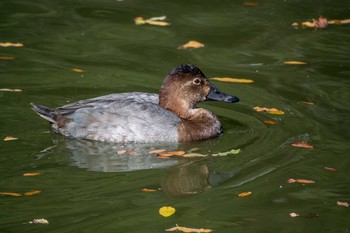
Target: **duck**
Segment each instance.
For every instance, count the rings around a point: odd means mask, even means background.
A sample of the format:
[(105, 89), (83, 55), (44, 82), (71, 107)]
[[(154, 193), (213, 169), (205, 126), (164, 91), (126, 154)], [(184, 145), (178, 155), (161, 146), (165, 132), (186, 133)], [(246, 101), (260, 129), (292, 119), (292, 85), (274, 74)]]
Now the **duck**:
[(179, 143), (203, 140), (216, 137), (223, 133), (222, 126), (217, 116), (209, 110), (197, 107), (198, 103), (211, 100), (229, 103), (235, 103), (239, 101), (239, 97), (223, 93), (213, 85), (198, 67), (192, 64), (183, 64), (175, 67), (164, 79), (159, 94), (139, 92), (132, 92), (112, 94), (79, 101), (56, 108), (49, 108), (40, 104), (31, 103), (33, 110), (40, 116), (50, 122), (53, 131), (67, 137), (90, 140), (120, 143), (169, 143), (175, 142)]

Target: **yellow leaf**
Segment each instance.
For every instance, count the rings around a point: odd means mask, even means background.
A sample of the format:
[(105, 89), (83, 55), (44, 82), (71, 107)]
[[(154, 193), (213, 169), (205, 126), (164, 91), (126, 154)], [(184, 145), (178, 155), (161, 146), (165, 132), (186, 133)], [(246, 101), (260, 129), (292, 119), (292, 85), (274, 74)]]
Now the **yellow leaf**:
[(290, 178), (292, 179), (288, 179), (288, 183), (293, 183), (308, 184), (312, 184), (317, 182), (312, 180), (298, 179), (294, 179)]
[(306, 62), (298, 61), (285, 61), (282, 63), (292, 65), (306, 65), (307, 63)]
[(159, 190), (154, 189), (144, 188), (140, 191), (145, 192), (155, 192)]
[(269, 108), (256, 106), (255, 108), (254, 106), (254, 110), (258, 112), (263, 112), (261, 111), (267, 112), (271, 114), (283, 115), (284, 113), (284, 112), (275, 108)]
[(203, 154), (197, 153), (190, 153), (182, 155), (182, 157), (190, 158), (195, 157), (206, 157), (208, 156)]
[(240, 197), (243, 197), (248, 196), (252, 194), (253, 193), (249, 191), (247, 192), (243, 192), (237, 195)]
[(19, 139), (11, 136), (7, 136), (2, 140), (7, 141), (11, 141)]
[(21, 43), (17, 43), (7, 42), (3, 42), (5, 43), (0, 43), (0, 47), (21, 47), (24, 45)]
[(205, 46), (205, 45), (199, 42), (195, 41), (190, 41), (185, 44), (178, 47), (180, 49), (195, 48), (200, 48)]
[(151, 20), (149, 19), (150, 20), (145, 20), (146, 23), (151, 25), (162, 26), (166, 26), (171, 25), (169, 23), (160, 21)]
[(25, 196), (30, 196), (38, 194), (42, 192), (43, 191), (37, 190), (32, 190), (34, 191), (29, 191), (24, 193)]
[(279, 124), (277, 122), (270, 120), (264, 120), (262, 121), (266, 124), (273, 125)]
[(22, 194), (11, 192), (0, 192), (0, 195), (5, 195), (18, 197), (23, 195)]
[(22, 90), (20, 89), (13, 89), (4, 88), (0, 89), (0, 91), (7, 92), (22, 92)]
[(42, 174), (43, 173), (37, 172), (31, 172), (29, 173), (24, 173), (23, 176), (30, 177), (34, 176), (38, 176)]
[(215, 77), (210, 79), (213, 80), (224, 82), (239, 83), (253, 83), (254, 81), (250, 79), (243, 79), (237, 78), (221, 77)]
[(157, 150), (153, 150), (148, 152), (148, 154), (157, 154), (167, 151), (164, 149), (159, 149)]
[(77, 68), (73, 68), (72, 71), (75, 72), (80, 73), (85, 72), (83, 69)]
[(174, 210), (176, 209), (170, 206), (164, 206), (159, 209), (159, 214), (163, 216), (164, 217), (168, 217), (174, 214), (176, 210)]
[(136, 17), (134, 20), (136, 25), (141, 25), (146, 23), (143, 17)]
[(167, 151), (159, 153), (160, 156), (181, 156), (185, 154), (187, 152), (183, 151)]

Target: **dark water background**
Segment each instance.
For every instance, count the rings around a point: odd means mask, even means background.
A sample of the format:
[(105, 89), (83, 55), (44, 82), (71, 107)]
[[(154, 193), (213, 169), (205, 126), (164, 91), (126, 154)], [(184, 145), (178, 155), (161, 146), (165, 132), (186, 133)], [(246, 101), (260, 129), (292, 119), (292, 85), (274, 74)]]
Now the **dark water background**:
[[(256, 1), (257, 6), (246, 6), (243, 1), (117, 1), (113, 0), (93, 1), (45, 1), (1, 0), (0, 5), (0, 42), (24, 43), (24, 47), (0, 47), (0, 56), (15, 56), (16, 60), (0, 60), (0, 88), (20, 88), (24, 92), (0, 92), (0, 192), (13, 192), (22, 193), (33, 190), (42, 190), (41, 194), (18, 197), (0, 195), (0, 232), (161, 232), (177, 224), (181, 226), (212, 229), (216, 232), (350, 232), (350, 208), (336, 206), (337, 201), (350, 202), (349, 114), (350, 110), (350, 25), (332, 25), (323, 30), (295, 29), (290, 26), (292, 22), (309, 20), (321, 14), (330, 19), (350, 18), (350, 2), (327, 0), (316, 1), (286, 0)], [(204, 142), (175, 145), (127, 145), (123, 148), (140, 151), (141, 156), (125, 156), (114, 153), (122, 146), (72, 140), (50, 133), (49, 126), (30, 109), (29, 103), (34, 102), (54, 107), (78, 100), (113, 93), (132, 91), (157, 92), (165, 75), (175, 66), (184, 63), (195, 63), (209, 77), (233, 77), (254, 79), (253, 84), (215, 83), (222, 91), (239, 96), (241, 103), (231, 104), (209, 102), (200, 105), (216, 112), (223, 124), (225, 132), (222, 137)], [(240, 148), (242, 153), (233, 156), (198, 159), (178, 159), (162, 160), (146, 155), (147, 151), (158, 148), (180, 149), (208, 154)], [(137, 26), (132, 19), (138, 16), (148, 17), (166, 15), (170, 26), (160, 27), (147, 25)], [(254, 112), (254, 106), (274, 107), (285, 111), (285, 116)], [(205, 44), (205, 48), (185, 50), (176, 48), (190, 40), (196, 40)], [(167, 205), (175, 207), (177, 212), (167, 219), (158, 214), (159, 207)], [(316, 180), (315, 184), (305, 185), (286, 182), (290, 178)], [(304, 141), (314, 146), (314, 150), (291, 147), (294, 141)], [(27, 224), (35, 218), (46, 218), (49, 225)], [(284, 65), (285, 60), (305, 61), (306, 65)], [(37, 177), (23, 177), (22, 173), (34, 171), (44, 173)], [(140, 192), (141, 188), (155, 188), (161, 191), (150, 193)], [(4, 142), (3, 138), (10, 135), (19, 139), (15, 141)], [(236, 195), (249, 190), (253, 195), (241, 198)], [(267, 119), (277, 121), (278, 125), (267, 125), (262, 122)], [(84, 73), (71, 72), (73, 68), (85, 69)], [(301, 217), (291, 218), (290, 212), (300, 213)], [(328, 171), (323, 167), (335, 167), (337, 172)]]

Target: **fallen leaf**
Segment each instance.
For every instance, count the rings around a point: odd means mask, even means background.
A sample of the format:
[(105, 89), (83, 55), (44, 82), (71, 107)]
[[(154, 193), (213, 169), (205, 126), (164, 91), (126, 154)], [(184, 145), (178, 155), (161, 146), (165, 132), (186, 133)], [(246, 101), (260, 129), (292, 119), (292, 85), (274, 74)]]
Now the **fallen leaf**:
[(23, 176), (29, 177), (38, 176), (42, 174), (43, 173), (37, 172), (32, 172), (28, 173), (24, 173)]
[(314, 149), (314, 146), (308, 144), (303, 142), (295, 142), (291, 144), (293, 147), (296, 147), (310, 149)]
[(13, 56), (0, 56), (0, 60), (13, 60), (16, 58)]
[(29, 191), (24, 193), (24, 196), (30, 196), (38, 194), (42, 192), (41, 190), (32, 190), (34, 191)]
[(326, 168), (326, 170), (335, 172), (338, 170), (336, 168), (330, 167), (324, 167), (325, 170)]
[(31, 221), (28, 222), (31, 224), (49, 224), (48, 220), (47, 220), (43, 218), (39, 219), (34, 219)]
[(199, 42), (195, 41), (190, 41), (178, 47), (178, 49), (182, 49), (193, 48), (200, 48), (205, 46), (205, 45)]
[(253, 83), (254, 81), (250, 79), (235, 78), (225, 77), (213, 77), (215, 78), (211, 78), (209, 79), (223, 82), (238, 83)]
[(256, 106), (255, 108), (254, 106), (254, 110), (258, 112), (266, 112), (270, 114), (281, 115), (285, 114), (284, 113), (284, 112), (275, 108), (269, 108)]
[(312, 180), (298, 179), (294, 179), (290, 178), (292, 179), (288, 179), (288, 183), (293, 183), (308, 184), (312, 184), (317, 182)]
[(75, 72), (80, 73), (85, 72), (83, 69), (77, 68), (72, 68), (72, 71)]
[(5, 42), (1, 43), (0, 41), (0, 47), (20, 47), (25, 46), (21, 43), (19, 43)]
[(170, 206), (164, 206), (159, 209), (159, 214), (163, 216), (164, 217), (168, 217), (172, 215), (176, 212), (175, 208), (174, 208)]
[(208, 156), (203, 154), (197, 153), (187, 153), (189, 154), (185, 154), (181, 157), (188, 157), (186, 158), (197, 157), (206, 157)]
[(22, 90), (20, 89), (13, 89), (4, 88), (0, 89), (0, 91), (7, 92), (22, 92)]
[(124, 154), (131, 155), (139, 155), (139, 153), (135, 151), (129, 150), (121, 150), (117, 151), (117, 154), (120, 155)]
[(166, 26), (170, 25), (170, 24), (166, 22), (159, 21), (149, 20), (151, 19), (145, 21), (147, 24), (159, 26)]
[(0, 192), (0, 195), (14, 196), (17, 197), (22, 196), (22, 194), (11, 192)]
[(199, 233), (208, 233), (213, 231), (211, 229), (197, 228), (191, 228), (178, 226), (176, 223), (176, 226), (168, 229), (165, 229), (165, 231), (181, 231), (187, 233), (192, 233), (190, 232)]
[(159, 26), (166, 26), (170, 25), (169, 23), (165, 22), (162, 21), (166, 19), (166, 16), (162, 16), (158, 17), (152, 17), (149, 19), (145, 19), (142, 17), (136, 17), (134, 20), (136, 25), (140, 25), (147, 24)]
[(154, 189), (144, 188), (140, 191), (145, 192), (155, 192), (159, 190)]
[(161, 156), (181, 156), (185, 154), (187, 152), (183, 151), (165, 151), (158, 154)]
[(7, 141), (11, 141), (19, 139), (11, 136), (7, 136), (2, 140)]
[(349, 207), (349, 203), (347, 202), (343, 202), (337, 201), (336, 205), (337, 204), (339, 206), (345, 207)]
[(162, 159), (170, 159), (170, 156), (164, 156), (158, 155), (157, 158)]
[(262, 121), (266, 124), (273, 125), (279, 124), (277, 122), (270, 120), (264, 120)]
[(301, 61), (285, 61), (282, 63), (286, 64), (291, 65), (305, 65), (308, 63)]
[(157, 150), (153, 150), (148, 152), (148, 154), (157, 154), (167, 151), (164, 149), (159, 149)]
[(296, 217), (301, 216), (299, 214), (292, 212), (288, 214), (291, 216), (289, 217)]
[(211, 155), (213, 156), (221, 156), (234, 155), (240, 153), (240, 149), (233, 149), (231, 150), (226, 152), (222, 152), (214, 154)]
[(309, 105), (314, 105), (314, 103), (313, 102), (305, 101), (301, 101), (301, 103)]
[(243, 192), (237, 195), (240, 197), (243, 197), (248, 196), (252, 194), (253, 193), (249, 191), (247, 192)]

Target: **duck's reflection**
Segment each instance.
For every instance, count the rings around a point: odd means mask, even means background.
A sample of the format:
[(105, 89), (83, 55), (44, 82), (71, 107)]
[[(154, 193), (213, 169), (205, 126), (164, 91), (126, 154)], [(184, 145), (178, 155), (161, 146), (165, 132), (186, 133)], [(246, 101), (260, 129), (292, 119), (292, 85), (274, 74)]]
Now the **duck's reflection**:
[[(166, 195), (174, 197), (180, 197), (197, 194), (213, 187), (233, 176), (237, 172), (223, 173), (212, 172), (208, 167), (208, 158), (181, 158), (173, 157), (169, 159), (161, 159), (153, 154), (147, 152), (157, 149), (163, 149), (171, 151), (180, 149), (177, 144), (154, 144), (150, 145), (144, 144), (126, 144), (124, 145), (82, 140), (57, 137), (54, 142), (58, 150), (64, 150), (70, 154), (73, 161), (73, 165), (92, 171), (107, 172), (122, 172), (140, 170), (166, 168), (166, 173), (161, 182), (162, 189)], [(118, 153), (118, 151), (129, 151), (134, 153)]]

